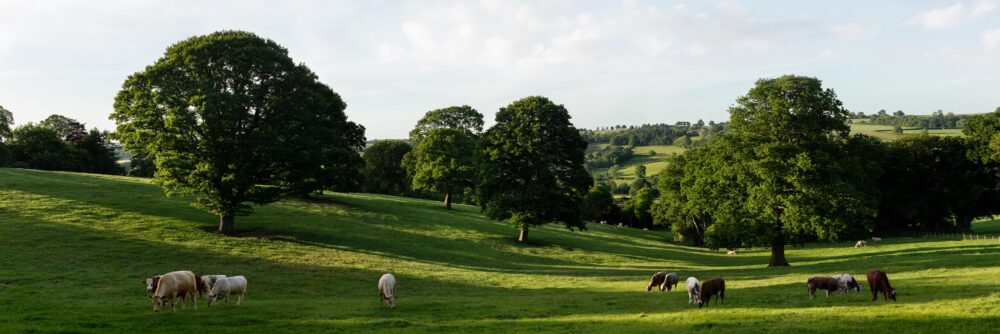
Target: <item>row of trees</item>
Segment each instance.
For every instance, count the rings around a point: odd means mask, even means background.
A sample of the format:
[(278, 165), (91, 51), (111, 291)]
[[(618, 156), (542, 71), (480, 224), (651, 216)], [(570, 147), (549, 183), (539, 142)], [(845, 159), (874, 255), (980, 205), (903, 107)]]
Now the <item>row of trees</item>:
[(585, 142), (571, 122), (567, 109), (543, 97), (527, 97), (498, 110), (495, 125), (484, 132), (482, 115), (466, 105), (428, 112), (411, 133), (410, 144), (398, 141), (379, 142), (366, 149), (364, 160), (360, 154), (365, 144), (364, 128), (346, 119), (343, 100), (304, 65), (294, 63), (279, 44), (247, 32), (223, 31), (182, 41), (168, 48), (163, 58), (127, 79), (115, 100), (115, 109), (111, 117), (117, 124), (116, 138), (131, 152), (155, 165), (153, 180), (164, 188), (168, 196), (193, 193), (196, 206), (219, 216), (219, 233), (233, 234), (235, 216), (252, 213), (251, 204), (263, 205), (287, 196), (301, 196), (322, 190), (353, 191), (362, 187), (372, 192), (401, 193), (416, 192), (440, 194), (446, 208), (450, 208), (454, 193), (471, 193), (490, 218), (509, 221), (520, 230), (519, 241), (525, 241), (530, 227), (558, 221), (570, 228), (585, 228), (580, 220), (580, 201), (593, 182), (584, 167)]
[(37, 124), (31, 123), (12, 128), (14, 121), (12, 112), (0, 106), (0, 166), (8, 166), (24, 168), (110, 174), (122, 174), (123, 170), (117, 163), (116, 151), (118, 147), (110, 140), (108, 132), (95, 129), (87, 130), (82, 122), (59, 115), (52, 115)]
[(616, 126), (594, 130), (581, 130), (584, 139), (590, 143), (607, 143), (614, 146), (621, 146), (674, 145), (678, 139), (687, 138), (687, 144), (691, 142), (690, 137), (705, 136), (709, 134), (721, 132), (724, 128), (724, 124), (718, 124), (712, 121), (707, 124), (700, 120), (694, 123), (686, 122), (678, 122), (674, 125), (662, 124), (645, 124), (638, 126)]
[(966, 132), (970, 139), (921, 136), (907, 137), (887, 144), (865, 135), (849, 136), (846, 122), (848, 114), (832, 90), (823, 88), (816, 78), (785, 76), (761, 80), (730, 109), (731, 116), (726, 132), (703, 147), (690, 150), (675, 158), (659, 176), (658, 186), (661, 195), (651, 209), (657, 224), (668, 225), (687, 241), (715, 248), (768, 246), (773, 250), (769, 266), (788, 266), (784, 253), (785, 245), (816, 241), (836, 241), (913, 230), (968, 230), (972, 219), (998, 213), (997, 178), (994, 149), (985, 149), (996, 143), (1000, 113), (971, 118)]
[(900, 110), (890, 114), (881, 109), (878, 113), (866, 116), (864, 113), (851, 113), (851, 119), (865, 119), (864, 123), (893, 126), (898, 127), (914, 127), (926, 129), (940, 129), (963, 128), (970, 115), (957, 115), (951, 112), (945, 113), (940, 110), (934, 112), (930, 115), (907, 115)]

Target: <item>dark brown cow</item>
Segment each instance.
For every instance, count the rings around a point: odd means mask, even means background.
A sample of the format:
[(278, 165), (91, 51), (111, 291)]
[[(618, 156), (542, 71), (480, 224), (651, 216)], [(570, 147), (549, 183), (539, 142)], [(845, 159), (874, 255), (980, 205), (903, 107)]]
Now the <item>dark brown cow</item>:
[(717, 305), (721, 299), (724, 305), (725, 283), (722, 278), (713, 278), (702, 282), (699, 300), (699, 309), (710, 301), (711, 297), (717, 295), (716, 300)]
[[(815, 291), (819, 289), (826, 290), (826, 296), (829, 297), (831, 293), (835, 293), (841, 289), (840, 281), (828, 276), (810, 276), (807, 281), (808, 292), (810, 299), (814, 299), (815, 295)], [(846, 289), (845, 285), (842, 289)]]
[(878, 292), (882, 292), (883, 296), (886, 301), (890, 300), (896, 301), (896, 293), (890, 284), (886, 274), (882, 271), (878, 269), (871, 269), (867, 274), (868, 283), (871, 290), (873, 304), (877, 299)]

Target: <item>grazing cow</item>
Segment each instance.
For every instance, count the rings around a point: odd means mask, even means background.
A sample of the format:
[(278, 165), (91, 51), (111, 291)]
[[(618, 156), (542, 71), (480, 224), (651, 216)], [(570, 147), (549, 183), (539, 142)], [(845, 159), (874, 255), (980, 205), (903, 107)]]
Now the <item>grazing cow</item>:
[(390, 308), (390, 309), (394, 309), (395, 305), (395, 288), (396, 280), (394, 276), (390, 273), (386, 273), (380, 277), (378, 284), (378, 288), (380, 297), (380, 301), (386, 302)]
[(859, 282), (857, 282), (853, 276), (849, 274), (840, 274), (832, 277), (837, 280), (839, 285), (847, 288), (843, 292), (846, 294), (852, 290), (857, 293), (860, 293), (861, 289)]
[[(827, 276), (810, 276), (807, 280), (808, 293), (810, 300), (814, 299), (816, 290), (821, 289), (826, 290), (826, 296), (829, 297), (832, 292), (836, 292), (842, 290), (840, 283), (837, 279)], [(846, 290), (846, 284), (842, 287)]]
[(172, 300), (173, 311), (175, 312), (178, 298), (182, 305), (182, 310), (186, 305), (184, 299), (190, 295), (195, 310), (197, 306), (196, 294), (198, 285), (194, 274), (190, 271), (176, 271), (162, 275), (157, 282), (155, 291), (152, 296), (153, 302), (153, 311), (158, 312), (168, 300)]
[(217, 279), (213, 286), (208, 296), (208, 302), (210, 307), (221, 297), (223, 297), (228, 305), (229, 296), (234, 294), (238, 296), (236, 304), (239, 307), (243, 302), (247, 287), (247, 279), (243, 276), (234, 276), (232, 277), (225, 277)]
[(860, 240), (856, 242), (855, 247), (856, 248), (866, 247), (867, 246), (867, 242), (863, 240)]
[(890, 284), (886, 274), (882, 271), (877, 269), (871, 269), (867, 274), (868, 283), (872, 294), (872, 302), (874, 303), (877, 299), (878, 292), (882, 292), (883, 296), (886, 301), (890, 299), (896, 302), (896, 292)]
[(721, 278), (713, 278), (703, 282), (701, 285), (700, 294), (698, 300), (699, 308), (711, 301), (712, 296), (716, 296), (716, 304), (718, 304), (721, 299), (724, 305), (725, 285), (725, 281)]
[(227, 277), (226, 275), (205, 275), (199, 277), (201, 282), (205, 289), (204, 293), (205, 292), (211, 291), (214, 285), (219, 279)]
[(695, 303), (699, 303), (700, 285), (699, 281), (694, 277), (689, 277), (686, 281), (686, 288), (688, 293), (689, 299), (689, 304)]
[(874, 237), (874, 236), (870, 239), (873, 241), (878, 242), (882, 241), (882, 239), (878, 237)]
[(651, 280), (647, 286), (647, 292), (651, 291), (654, 286), (659, 288), (661, 292), (665, 290), (670, 291), (677, 286), (678, 282), (678, 276), (674, 273), (661, 272), (656, 273), (652, 276)]
[(727, 255), (737, 255), (737, 251), (735, 250), (729, 250), (727, 253)]

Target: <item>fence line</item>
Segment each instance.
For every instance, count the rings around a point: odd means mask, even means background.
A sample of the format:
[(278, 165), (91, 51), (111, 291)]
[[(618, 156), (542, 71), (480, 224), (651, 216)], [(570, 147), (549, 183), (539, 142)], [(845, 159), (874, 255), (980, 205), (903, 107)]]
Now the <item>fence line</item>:
[(943, 237), (950, 238), (960, 238), (964, 241), (971, 240), (996, 240), (1000, 243), (1000, 235), (987, 235), (971, 233), (960, 233), (938, 232), (904, 232), (899, 236), (919, 238)]

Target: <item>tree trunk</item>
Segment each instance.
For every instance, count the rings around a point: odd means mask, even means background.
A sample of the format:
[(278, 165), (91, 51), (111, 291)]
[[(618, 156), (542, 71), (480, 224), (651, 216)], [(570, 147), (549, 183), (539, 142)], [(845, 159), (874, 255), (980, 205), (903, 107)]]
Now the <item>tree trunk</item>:
[(771, 250), (772, 252), (770, 262), (768, 267), (786, 267), (790, 264), (786, 261), (785, 254), (785, 239), (783, 234), (779, 225), (775, 230), (772, 241)]
[(232, 235), (234, 231), (234, 226), (235, 216), (231, 214), (224, 214), (220, 216), (220, 221), (218, 231), (218, 233), (225, 235)]
[(445, 197), (443, 203), (444, 208), (449, 209), (453, 208), (452, 207), (451, 204), (451, 193), (449, 190), (447, 193), (446, 191)]
[(526, 225), (522, 225), (520, 229), (519, 238), (518, 236), (518, 241), (522, 243), (526, 242), (528, 234), (528, 229), (530, 228)]

